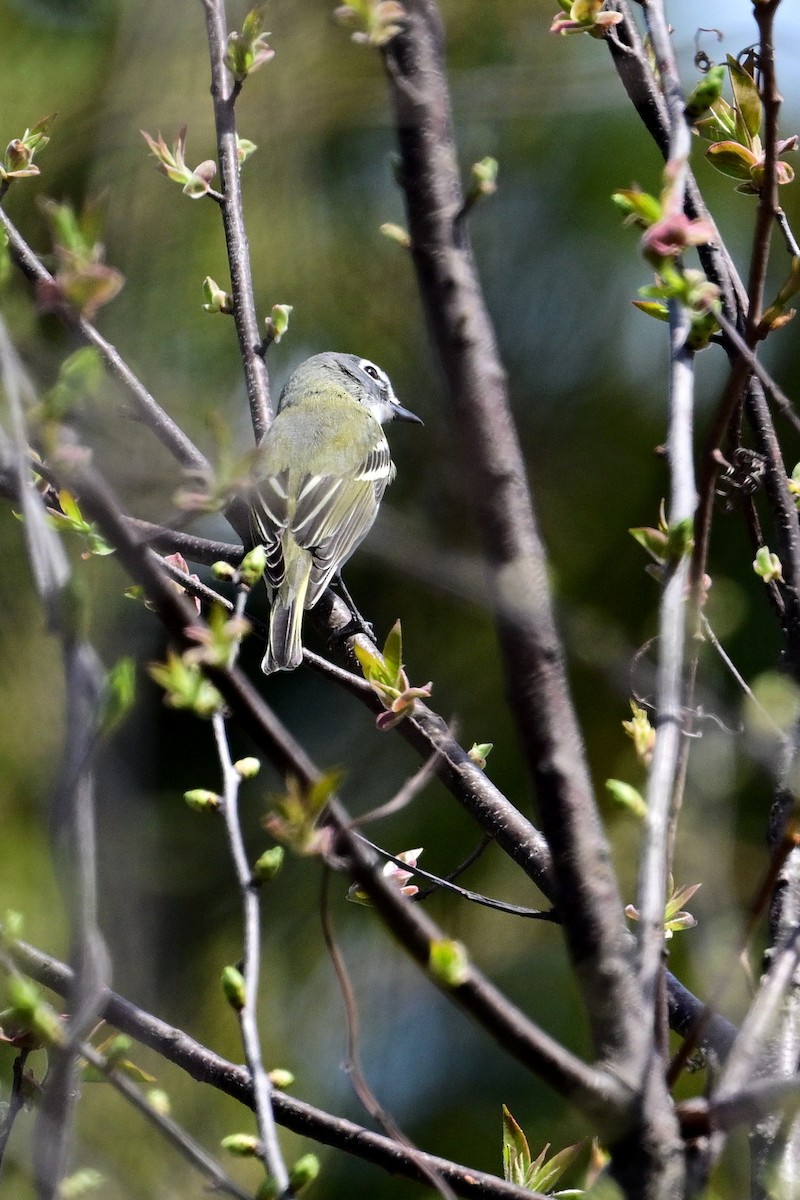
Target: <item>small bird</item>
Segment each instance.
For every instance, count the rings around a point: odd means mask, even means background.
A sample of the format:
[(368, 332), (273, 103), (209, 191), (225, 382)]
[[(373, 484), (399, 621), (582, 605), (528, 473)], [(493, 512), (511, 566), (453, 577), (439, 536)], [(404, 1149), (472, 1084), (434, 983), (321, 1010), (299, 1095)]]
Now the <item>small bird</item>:
[(251, 529), (254, 541), (266, 549), (265, 577), (271, 602), (268, 644), (262, 664), (264, 673), (293, 669), (302, 662), (302, 611), (312, 608), (373, 525), (384, 491), (396, 472), (381, 424), (395, 418), (423, 424), (421, 419), (398, 402), (386, 373), (367, 359), (350, 354), (326, 352), (311, 357), (295, 369), (284, 386), (275, 419), (260, 444), (254, 494), (251, 507)]

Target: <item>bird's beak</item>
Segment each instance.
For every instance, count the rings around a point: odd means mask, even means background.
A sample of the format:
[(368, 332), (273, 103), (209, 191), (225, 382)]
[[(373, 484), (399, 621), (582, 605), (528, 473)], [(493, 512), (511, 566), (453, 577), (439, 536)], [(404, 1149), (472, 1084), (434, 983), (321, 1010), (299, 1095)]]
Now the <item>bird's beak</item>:
[(408, 409), (403, 406), (396, 399), (391, 401), (393, 418), (423, 425), (425, 423), (418, 416)]

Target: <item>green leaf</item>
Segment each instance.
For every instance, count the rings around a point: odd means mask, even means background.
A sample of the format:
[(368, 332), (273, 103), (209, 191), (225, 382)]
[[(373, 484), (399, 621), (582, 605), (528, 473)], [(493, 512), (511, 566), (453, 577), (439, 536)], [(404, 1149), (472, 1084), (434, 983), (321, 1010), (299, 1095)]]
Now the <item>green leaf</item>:
[(531, 1164), (531, 1157), (528, 1143), (523, 1131), (505, 1104), (502, 1107), (503, 1161), (503, 1169), (505, 1181), (524, 1187)]
[(393, 682), (398, 679), (402, 668), (402, 636), (401, 623), (399, 618), (390, 630), (383, 647), (383, 655), (388, 679)]
[(635, 219), (638, 224), (648, 228), (662, 217), (662, 206), (658, 199), (638, 189), (623, 189), (613, 193), (611, 198), (613, 203), (628, 216)]
[(99, 728), (102, 733), (109, 733), (118, 727), (132, 707), (135, 699), (136, 671), (134, 658), (124, 657), (114, 664), (108, 673), (101, 702), (99, 717)]
[(668, 306), (661, 302), (657, 301), (649, 301), (639, 300), (632, 302), (635, 307), (644, 313), (662, 322), (668, 322), (670, 318), (669, 310)]
[(752, 169), (757, 166), (758, 160), (755, 154), (747, 147), (736, 141), (725, 141), (712, 144), (706, 151), (706, 156), (711, 164), (722, 173), (730, 177), (750, 182), (752, 178)]
[(759, 135), (763, 117), (763, 107), (754, 78), (732, 56), (727, 55), (727, 63), (738, 117), (737, 124), (737, 133), (743, 135), (748, 144)]
[(532, 1191), (549, 1192), (555, 1187), (561, 1177), (575, 1161), (584, 1148), (586, 1143), (584, 1139), (559, 1151), (543, 1164), (530, 1180), (528, 1186)]
[(663, 563), (668, 556), (668, 537), (665, 531), (651, 527), (637, 527), (628, 529), (631, 535), (658, 563)]

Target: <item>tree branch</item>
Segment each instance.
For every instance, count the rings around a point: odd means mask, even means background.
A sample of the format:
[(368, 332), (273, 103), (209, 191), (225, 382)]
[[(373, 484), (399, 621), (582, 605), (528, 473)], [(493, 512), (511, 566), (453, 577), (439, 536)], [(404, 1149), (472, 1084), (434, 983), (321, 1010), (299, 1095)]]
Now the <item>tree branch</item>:
[(203, 0), (211, 66), (212, 94), (223, 196), (221, 207), (230, 270), (235, 324), (238, 337), (255, 440), (259, 443), (271, 421), (271, 410), (268, 372), (261, 348), (251, 272), (248, 240), (244, 223), (241, 172), (238, 154), (235, 117), (235, 102), (239, 92), (225, 63), (228, 32), (224, 0)]

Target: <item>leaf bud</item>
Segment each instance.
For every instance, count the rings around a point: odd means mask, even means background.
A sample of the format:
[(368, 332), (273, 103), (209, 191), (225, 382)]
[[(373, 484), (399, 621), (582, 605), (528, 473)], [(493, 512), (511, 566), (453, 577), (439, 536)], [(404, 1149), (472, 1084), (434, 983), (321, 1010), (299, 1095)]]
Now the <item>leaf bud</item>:
[(292, 1167), (289, 1173), (291, 1190), (295, 1195), (317, 1178), (320, 1170), (320, 1163), (316, 1155), (309, 1153), (300, 1157)]
[(244, 978), (239, 970), (232, 966), (227, 966), (222, 970), (221, 982), (224, 994), (229, 1003), (237, 1012), (241, 1012), (246, 1003), (246, 991)]
[(220, 1144), (222, 1148), (232, 1155), (238, 1157), (254, 1157), (258, 1154), (260, 1146), (258, 1138), (253, 1135), (242, 1133), (237, 1133), (222, 1138)]
[(216, 793), (207, 789), (197, 788), (185, 792), (183, 797), (185, 802), (193, 811), (202, 812), (210, 812), (219, 810), (221, 802), (221, 797)]
[(252, 883), (258, 885), (268, 882), (276, 876), (282, 868), (285, 856), (285, 850), (283, 846), (275, 846), (263, 852), (254, 865), (252, 875)]

